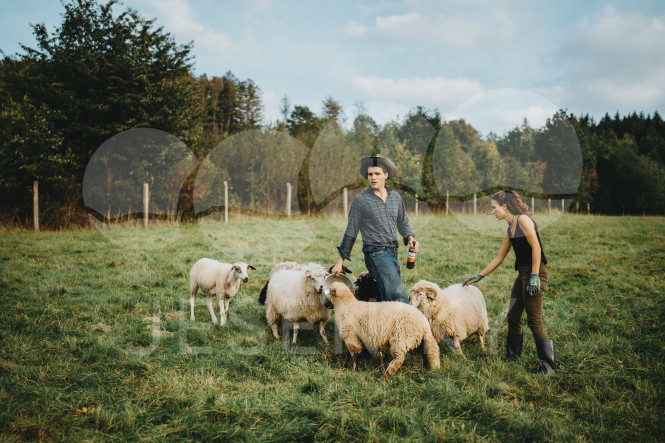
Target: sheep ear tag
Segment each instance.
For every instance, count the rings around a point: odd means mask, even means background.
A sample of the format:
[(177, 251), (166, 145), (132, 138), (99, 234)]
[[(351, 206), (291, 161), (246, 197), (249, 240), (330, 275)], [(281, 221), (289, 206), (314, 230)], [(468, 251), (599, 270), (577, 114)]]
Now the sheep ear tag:
[(250, 265), (248, 265), (248, 269), (252, 270), (256, 270), (256, 268), (254, 266)]

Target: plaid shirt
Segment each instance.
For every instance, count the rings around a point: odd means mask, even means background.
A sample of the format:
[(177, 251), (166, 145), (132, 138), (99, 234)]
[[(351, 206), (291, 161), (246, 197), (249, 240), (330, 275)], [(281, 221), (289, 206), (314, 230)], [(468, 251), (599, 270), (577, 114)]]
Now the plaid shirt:
[(350, 261), (350, 254), (359, 231), (362, 235), (364, 253), (372, 252), (382, 247), (398, 248), (397, 231), (403, 237), (404, 245), (408, 244), (408, 236), (414, 236), (402, 199), (399, 193), (390, 188), (386, 188), (388, 194), (385, 202), (373, 192), (372, 188), (370, 187), (355, 197), (352, 201), (348, 217), (348, 224), (341, 245), (337, 248), (341, 257)]

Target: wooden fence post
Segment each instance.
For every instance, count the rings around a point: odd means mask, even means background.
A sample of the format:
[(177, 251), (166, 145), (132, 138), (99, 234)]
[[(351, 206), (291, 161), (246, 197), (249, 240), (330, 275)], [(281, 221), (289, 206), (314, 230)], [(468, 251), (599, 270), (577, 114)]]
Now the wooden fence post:
[(579, 202), (580, 201), (576, 202), (576, 214), (580, 213), (579, 212)]
[(534, 214), (535, 214), (535, 201), (534, 197), (531, 197), (531, 213)]
[(590, 215), (590, 204), (588, 201), (587, 206), (587, 215)]
[(143, 227), (146, 228), (148, 227), (149, 219), (149, 184), (144, 182), (143, 187)]
[(446, 215), (450, 214), (449, 213), (449, 191), (446, 191)]
[(552, 214), (551, 213), (551, 198), (548, 198), (548, 215)]
[(38, 181), (35, 180), (33, 183), (33, 226), (35, 232), (39, 232), (39, 208), (38, 199), (39, 201), (38, 194)]
[(224, 181), (224, 222), (228, 224), (228, 185), (227, 181)]
[(348, 191), (346, 187), (344, 188), (343, 189), (343, 206), (344, 216), (347, 217), (348, 217)]
[(473, 202), (473, 215), (477, 215), (477, 195), (478, 194), (474, 193)]
[(563, 215), (565, 212), (565, 204), (564, 206), (565, 199), (562, 199), (561, 204), (561, 209)]
[(419, 212), (418, 201), (418, 196), (416, 193), (415, 198), (415, 216), (418, 216)]
[(288, 217), (291, 217), (291, 184), (287, 182), (287, 188), (286, 207), (286, 212)]

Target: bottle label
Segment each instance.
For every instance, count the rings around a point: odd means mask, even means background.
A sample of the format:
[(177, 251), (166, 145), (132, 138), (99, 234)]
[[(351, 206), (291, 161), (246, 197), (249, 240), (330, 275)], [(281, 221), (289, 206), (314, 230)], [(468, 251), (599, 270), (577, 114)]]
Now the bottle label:
[(415, 264), (415, 261), (416, 253), (412, 251), (409, 251), (407, 258), (407, 268), (409, 269), (413, 269)]

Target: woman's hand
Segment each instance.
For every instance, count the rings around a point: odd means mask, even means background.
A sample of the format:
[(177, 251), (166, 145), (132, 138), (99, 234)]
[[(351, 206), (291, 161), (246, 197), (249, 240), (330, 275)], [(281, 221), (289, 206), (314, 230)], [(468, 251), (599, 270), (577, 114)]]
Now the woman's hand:
[(527, 287), (527, 292), (532, 296), (533, 296), (537, 295), (540, 290), (540, 281), (538, 273), (534, 273), (530, 275), (529, 281)]
[(467, 286), (469, 284), (473, 284), (478, 282), (485, 277), (479, 274), (477, 274), (473, 276), (466, 279), (462, 284), (463, 286)]

